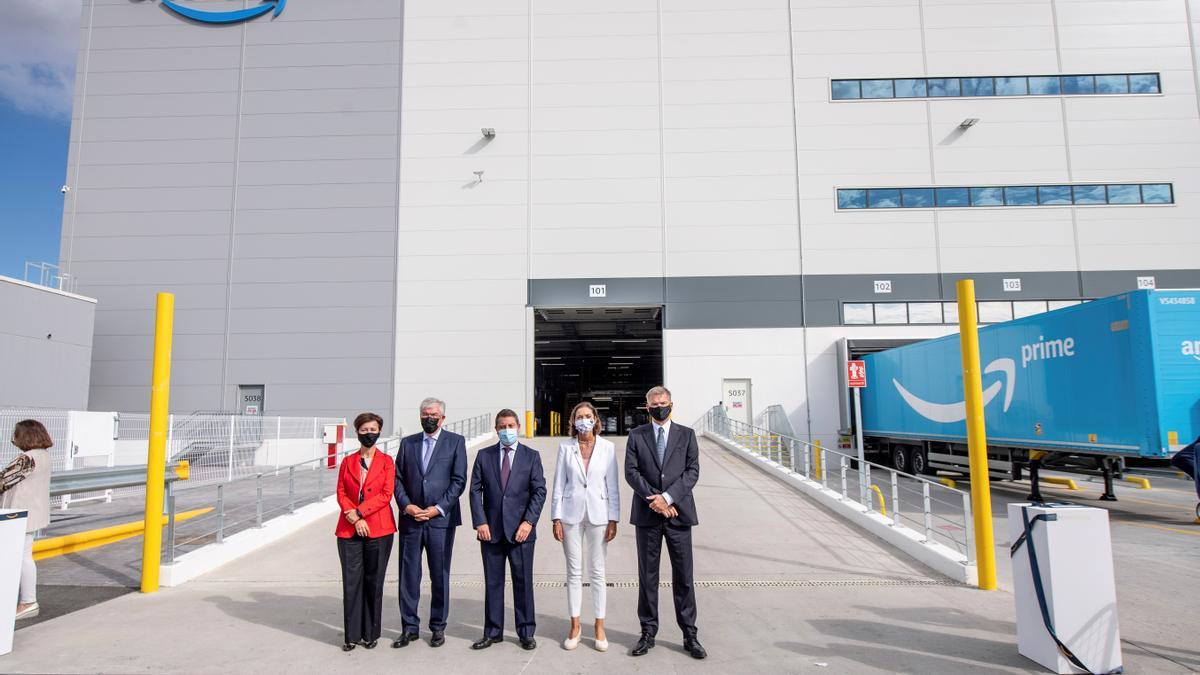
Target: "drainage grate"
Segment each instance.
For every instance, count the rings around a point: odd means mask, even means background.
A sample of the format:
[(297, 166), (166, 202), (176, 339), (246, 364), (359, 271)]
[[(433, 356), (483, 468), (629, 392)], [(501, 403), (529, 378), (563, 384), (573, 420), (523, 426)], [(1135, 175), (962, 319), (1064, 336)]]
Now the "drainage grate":
[[(892, 579), (840, 579), (818, 580), (703, 580), (694, 582), (695, 586), (701, 588), (804, 588), (827, 587), (920, 587), (965, 586), (962, 583), (948, 579), (913, 579), (896, 578)], [(636, 589), (640, 585), (635, 581), (607, 582), (606, 587), (620, 589)], [(451, 581), (451, 586), (457, 588), (483, 588), (484, 581)], [(565, 582), (557, 581), (534, 581), (534, 588), (565, 588)], [(673, 585), (668, 581), (659, 583), (659, 588), (669, 588)], [(584, 581), (583, 586), (588, 587), (591, 583)], [(511, 586), (511, 581), (506, 581), (506, 585)]]

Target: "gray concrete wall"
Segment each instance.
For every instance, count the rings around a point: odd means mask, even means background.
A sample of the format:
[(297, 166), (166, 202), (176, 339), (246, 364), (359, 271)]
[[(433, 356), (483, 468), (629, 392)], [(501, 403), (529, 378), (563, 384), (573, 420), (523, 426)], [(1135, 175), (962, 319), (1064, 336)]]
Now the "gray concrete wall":
[(87, 409), (93, 328), (96, 310), (96, 300), (34, 285), (0, 276), (0, 407), (38, 407)]
[(345, 415), (391, 408), (401, 41), (404, 3), (394, 0), (290, 3), (281, 15), (234, 26), (198, 25), (166, 11), (159, 3), (122, 0), (85, 0), (67, 183), (73, 186), (65, 206), (61, 255), (63, 267), (79, 279), (80, 291), (98, 298), (91, 404), (104, 410), (146, 410), (156, 291), (176, 294), (172, 411), (234, 410), (239, 384), (264, 385), (266, 415)]

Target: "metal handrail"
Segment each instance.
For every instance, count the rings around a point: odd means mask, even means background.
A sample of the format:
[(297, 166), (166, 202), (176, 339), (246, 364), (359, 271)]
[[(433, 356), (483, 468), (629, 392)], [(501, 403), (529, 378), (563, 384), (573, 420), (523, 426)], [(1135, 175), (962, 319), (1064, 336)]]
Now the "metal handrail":
[[(147, 465), (132, 465), (117, 467), (87, 468), (51, 473), (49, 494), (54, 497), (70, 494), (142, 486), (146, 485), (147, 475)], [(188, 463), (184, 461), (167, 463), (164, 480), (167, 484), (188, 479)]]
[(493, 430), (489, 423), (491, 415), (487, 413), (483, 413), (478, 415), (471, 417), (444, 424), (443, 428), (463, 436), (468, 440), (482, 435)]
[[(885, 507), (893, 527), (907, 527), (901, 520), (916, 524), (912, 529), (924, 533), (924, 542), (947, 540), (967, 557), (968, 564), (974, 564), (973, 533), (969, 493), (923, 477), (901, 472), (891, 467), (863, 460), (860, 465), (858, 458), (796, 438), (729, 418), (713, 408), (698, 421), (699, 427), (770, 461), (783, 471), (800, 475), (819, 484), (824, 488), (840, 491), (842, 499), (857, 502), (870, 510)], [(891, 504), (876, 504), (876, 493), (885, 500), (882, 489), (872, 483), (871, 476), (873, 470), (877, 476), (882, 473), (890, 478)], [(919, 510), (902, 508), (901, 489), (918, 496)], [(849, 489), (851, 477), (857, 473), (858, 490)], [(950, 517), (935, 511), (935, 504), (950, 510)], [(946, 523), (948, 527), (934, 528), (934, 519)], [(962, 540), (953, 534), (953, 529), (962, 529)], [(903, 484), (906, 480), (917, 484), (920, 490)], [(944, 498), (934, 497), (935, 492)]]

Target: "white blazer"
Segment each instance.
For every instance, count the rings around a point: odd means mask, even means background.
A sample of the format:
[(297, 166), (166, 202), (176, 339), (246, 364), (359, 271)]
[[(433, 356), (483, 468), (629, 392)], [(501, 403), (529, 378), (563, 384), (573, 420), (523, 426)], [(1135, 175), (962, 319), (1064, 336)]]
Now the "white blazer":
[(598, 436), (586, 472), (577, 439), (571, 439), (561, 444), (558, 453), (551, 502), (551, 518), (572, 525), (580, 524), (586, 516), (592, 525), (601, 525), (620, 519), (619, 472), (614, 443)]

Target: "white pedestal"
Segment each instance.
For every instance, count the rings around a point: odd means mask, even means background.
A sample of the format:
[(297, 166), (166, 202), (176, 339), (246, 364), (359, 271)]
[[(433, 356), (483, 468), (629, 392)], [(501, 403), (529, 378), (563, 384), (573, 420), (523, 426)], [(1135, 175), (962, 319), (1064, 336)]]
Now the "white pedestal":
[[(1111, 672), (1122, 665), (1110, 536), (1107, 511), (1089, 507), (1010, 504), (1008, 508), (1009, 535), (1015, 543), (1024, 531), (1023, 508), (1028, 507), (1028, 520), (1042, 514), (1053, 514), (1055, 520), (1035, 522), (1029, 538), (1033, 541), (1048, 612), (1057, 636), (1085, 666), (1098, 673)], [(1015, 552), (1012, 559), (1019, 653), (1056, 673), (1084, 673), (1063, 656), (1046, 628), (1037, 596), (1026, 542)]]
[(0, 656), (12, 652), (13, 637), (15, 622), (15, 610), (18, 598), (19, 580), (27, 522), (27, 512), (23, 510), (0, 509)]

